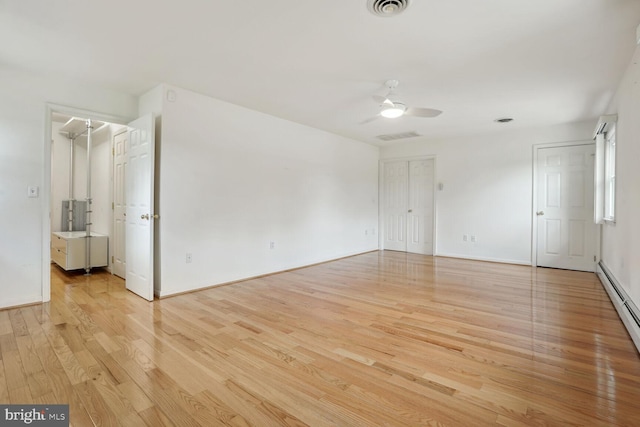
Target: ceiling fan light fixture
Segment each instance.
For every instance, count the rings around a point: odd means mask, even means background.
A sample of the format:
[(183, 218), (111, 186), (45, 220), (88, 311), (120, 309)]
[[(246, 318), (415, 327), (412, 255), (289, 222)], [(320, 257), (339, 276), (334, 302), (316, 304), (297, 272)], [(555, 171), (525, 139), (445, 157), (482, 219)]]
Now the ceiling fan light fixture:
[(403, 115), (406, 110), (406, 105), (399, 103), (394, 103), (391, 105), (384, 105), (381, 111), (380, 110), (380, 115), (386, 118), (391, 118), (389, 119), (397, 118)]

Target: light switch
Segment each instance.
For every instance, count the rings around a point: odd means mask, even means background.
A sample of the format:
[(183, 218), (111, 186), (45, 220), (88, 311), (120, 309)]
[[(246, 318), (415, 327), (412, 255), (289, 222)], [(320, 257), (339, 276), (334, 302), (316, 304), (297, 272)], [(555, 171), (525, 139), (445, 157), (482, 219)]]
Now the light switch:
[(39, 197), (39, 187), (37, 186), (28, 186), (28, 197), (31, 198), (35, 198)]

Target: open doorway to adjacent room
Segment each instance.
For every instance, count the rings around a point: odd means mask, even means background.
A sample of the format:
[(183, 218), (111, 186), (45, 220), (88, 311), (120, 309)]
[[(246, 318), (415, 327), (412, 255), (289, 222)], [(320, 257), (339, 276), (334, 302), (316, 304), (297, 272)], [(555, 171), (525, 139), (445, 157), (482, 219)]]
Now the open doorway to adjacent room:
[(155, 152), (154, 117), (150, 114), (125, 125), (126, 121), (77, 110), (50, 107), (46, 134), (50, 136), (50, 173), (45, 173), (50, 180), (50, 197), (46, 211), (45, 228), (50, 231), (50, 248), (44, 248), (46, 265), (43, 275), (43, 295), (49, 296), (51, 280), (49, 262), (62, 270), (89, 273), (94, 269), (102, 268), (126, 280), (126, 288), (148, 300), (153, 300), (153, 223), (158, 218), (153, 209), (154, 162)]

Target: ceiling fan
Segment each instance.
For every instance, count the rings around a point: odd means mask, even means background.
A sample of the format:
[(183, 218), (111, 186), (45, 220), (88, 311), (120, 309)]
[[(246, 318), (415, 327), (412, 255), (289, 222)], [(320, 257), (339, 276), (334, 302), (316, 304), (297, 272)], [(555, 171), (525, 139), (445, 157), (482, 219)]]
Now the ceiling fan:
[[(394, 79), (385, 81), (385, 85), (388, 89), (388, 93), (384, 96), (373, 95), (373, 100), (380, 104), (380, 109), (379, 116), (392, 119), (400, 117), (404, 115), (426, 118), (431, 118), (440, 115), (442, 111), (428, 108), (410, 107), (399, 100), (398, 96), (395, 92), (395, 90), (399, 84), (399, 81)], [(376, 117), (366, 121), (365, 123), (379, 118), (377, 115)]]

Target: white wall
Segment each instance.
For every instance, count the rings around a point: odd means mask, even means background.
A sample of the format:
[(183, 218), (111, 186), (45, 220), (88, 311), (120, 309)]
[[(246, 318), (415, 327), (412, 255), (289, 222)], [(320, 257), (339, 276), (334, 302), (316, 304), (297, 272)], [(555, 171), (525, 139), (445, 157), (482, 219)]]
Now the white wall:
[[(112, 133), (110, 127), (106, 127), (92, 135), (91, 181), (92, 210), (91, 219), (92, 225), (91, 230), (98, 233), (106, 235), (110, 235), (112, 226), (112, 212), (111, 208), (112, 196)], [(86, 137), (84, 140), (86, 148)], [(83, 196), (86, 197), (86, 190)], [(86, 180), (86, 175), (82, 177)]]
[(637, 63), (640, 59), (640, 48), (637, 48), (633, 58), (618, 88), (616, 96), (609, 107), (607, 113), (618, 114), (616, 150), (616, 223), (603, 225), (601, 257), (603, 261), (626, 291), (635, 304), (640, 307), (640, 145), (640, 67)]
[[(175, 103), (163, 99), (162, 122), (160, 190), (161, 294), (166, 295), (301, 266), (377, 249), (377, 235), (365, 234), (366, 229), (377, 228), (378, 195), (378, 148), (173, 87), (165, 86), (176, 93)], [(186, 253), (193, 253), (193, 263), (185, 263)], [(275, 242), (275, 249), (269, 249), (269, 241)]]
[[(436, 155), (436, 181), (444, 186), (442, 191), (436, 191), (436, 255), (524, 264), (531, 264), (533, 149), (533, 145), (539, 144), (590, 139), (595, 122), (589, 122), (538, 129), (512, 131), (506, 130), (492, 134), (443, 140), (408, 142), (381, 148), (381, 160)], [(476, 236), (477, 243), (463, 242), (463, 234)]]
[[(61, 201), (69, 199), (70, 149), (70, 140), (58, 132), (65, 123), (53, 122), (51, 140), (52, 138), (51, 153), (51, 218), (51, 231), (62, 231), (61, 222)], [(78, 154), (74, 151), (74, 159)]]
[[(108, 127), (92, 134), (92, 160), (91, 164), (92, 176), (92, 231), (110, 236), (111, 222), (111, 186), (112, 164), (111, 145), (112, 129)], [(51, 169), (52, 191), (51, 198), (52, 202), (51, 225), (51, 231), (61, 231), (61, 204), (63, 200), (69, 200), (69, 156), (70, 144), (69, 139), (58, 132), (63, 123), (52, 123), (52, 158)], [(84, 201), (86, 197), (87, 172), (86, 168), (87, 160), (87, 139), (84, 135), (75, 139), (74, 152), (74, 196), (76, 200)]]
[[(27, 73), (16, 69), (0, 66), (0, 146), (0, 307), (43, 301), (43, 270), (49, 266), (49, 217), (44, 213), (49, 211), (50, 199), (49, 179), (44, 176), (50, 169), (50, 140), (45, 141), (45, 115), (47, 102), (120, 116), (136, 116), (137, 100), (133, 96), (83, 85), (78, 82), (59, 79), (53, 76), (46, 76)], [(27, 186), (39, 186), (40, 198), (27, 198)]]

